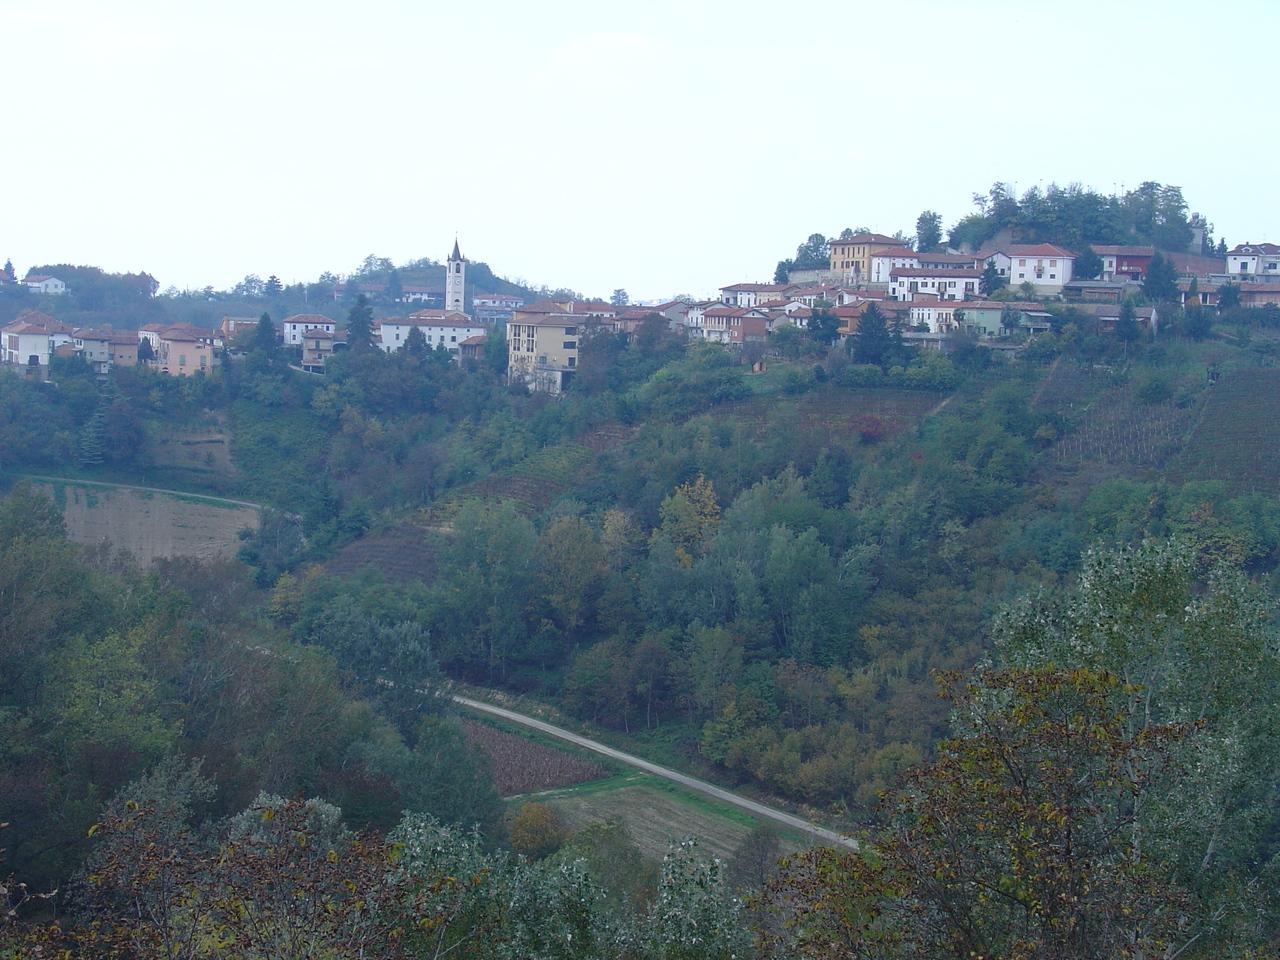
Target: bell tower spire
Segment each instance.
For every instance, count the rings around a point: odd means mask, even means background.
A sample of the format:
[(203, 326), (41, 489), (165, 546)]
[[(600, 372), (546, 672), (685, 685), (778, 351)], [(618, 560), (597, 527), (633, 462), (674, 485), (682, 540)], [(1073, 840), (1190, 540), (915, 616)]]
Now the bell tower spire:
[(466, 260), (461, 254), (456, 237), (452, 254), (447, 261), (447, 267), (444, 306), (445, 311), (464, 312), (465, 296), (465, 274)]

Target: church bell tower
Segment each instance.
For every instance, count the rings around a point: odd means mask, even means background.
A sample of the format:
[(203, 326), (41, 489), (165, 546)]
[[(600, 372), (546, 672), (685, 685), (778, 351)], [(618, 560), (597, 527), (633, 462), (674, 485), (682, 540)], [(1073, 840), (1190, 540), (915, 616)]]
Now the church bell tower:
[(465, 294), (465, 267), (466, 261), (460, 252), (456, 238), (452, 254), (447, 261), (447, 267), (444, 306), (445, 311), (464, 312)]

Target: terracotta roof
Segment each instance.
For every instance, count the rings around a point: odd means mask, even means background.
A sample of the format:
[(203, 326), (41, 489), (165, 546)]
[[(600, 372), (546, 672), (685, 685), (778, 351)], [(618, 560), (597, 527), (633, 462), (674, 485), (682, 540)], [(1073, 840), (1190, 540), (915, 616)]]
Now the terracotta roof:
[(906, 246), (907, 241), (887, 236), (874, 233), (862, 233), (849, 238), (840, 239), (838, 238), (830, 241), (833, 246), (837, 244), (864, 243), (885, 243)]
[(27, 276), (24, 280), (24, 283), (31, 283), (33, 282), (37, 283), (53, 279), (58, 279), (50, 275), (36, 275), (32, 274)]
[(1228, 255), (1247, 256), (1260, 254), (1273, 255), (1280, 253), (1280, 245), (1268, 242), (1256, 243), (1246, 242), (1242, 244), (1239, 244), (1230, 251)]
[(917, 267), (901, 267), (893, 268), (890, 272), (890, 278), (904, 277), (925, 276), (933, 278), (954, 279), (965, 278), (980, 278), (984, 272), (976, 269), (950, 268), (935, 269), (931, 270), (923, 266)]
[(379, 329), (386, 326), (426, 326), (457, 329), (464, 328), (483, 327), (483, 324), (470, 318), (464, 314), (456, 312), (432, 311), (436, 316), (423, 316), (428, 311), (421, 311), (408, 317), (386, 318), (374, 324)]
[(1094, 244), (1090, 248), (1100, 256), (1116, 256), (1149, 257), (1154, 255), (1155, 248), (1150, 246), (1100, 245)]
[(797, 289), (799, 289), (792, 284), (739, 283), (719, 288), (723, 291), (748, 292), (780, 292)]
[(325, 324), (334, 325), (336, 321), (322, 315), (308, 314), (299, 314), (287, 318), (282, 322), (285, 324)]
[(569, 306), (574, 301), (567, 299), (545, 299), (517, 308), (519, 312), (526, 313), (570, 313)]
[(1045, 308), (1041, 303), (1025, 301), (966, 300), (968, 301), (948, 301), (946, 303), (969, 310), (1002, 310), (1006, 307), (1023, 311), (1041, 311)]
[(481, 345), (487, 343), (487, 337), (483, 335), (478, 335), (476, 336), (469, 337), (460, 342), (459, 346), (472, 346)]
[(88, 339), (97, 340), (113, 344), (136, 345), (140, 342), (138, 332), (131, 330), (99, 330), (86, 328), (76, 331), (74, 335), (76, 339), (84, 340)]

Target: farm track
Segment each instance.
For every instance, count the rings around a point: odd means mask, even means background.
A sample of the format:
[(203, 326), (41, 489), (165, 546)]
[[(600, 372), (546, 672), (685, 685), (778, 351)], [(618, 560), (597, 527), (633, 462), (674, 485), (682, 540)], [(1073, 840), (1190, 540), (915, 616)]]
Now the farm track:
[(725, 789), (623, 752), (565, 729), (503, 708), (465, 697), (454, 695), (453, 700), (462, 706), (498, 717), (539, 731), (678, 784), (744, 810), (756, 816), (776, 822), (816, 838), (825, 843), (857, 849), (856, 841), (837, 832), (816, 825), (796, 816), (739, 796)]

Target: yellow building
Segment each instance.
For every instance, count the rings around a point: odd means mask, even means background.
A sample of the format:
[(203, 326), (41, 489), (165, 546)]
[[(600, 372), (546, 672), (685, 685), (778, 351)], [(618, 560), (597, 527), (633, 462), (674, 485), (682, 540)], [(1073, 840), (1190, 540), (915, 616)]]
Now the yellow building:
[(874, 233), (863, 233), (847, 238), (830, 241), (830, 270), (839, 272), (849, 282), (857, 284), (867, 281), (871, 273), (871, 258), (874, 254), (891, 249), (908, 249), (908, 245), (905, 241)]
[(508, 364), (508, 382), (526, 384), (531, 390), (559, 394), (568, 389), (577, 370), (581, 338), (599, 330), (613, 330), (616, 309), (604, 304), (577, 304), (571, 300), (545, 301), (515, 310), (507, 326)]

